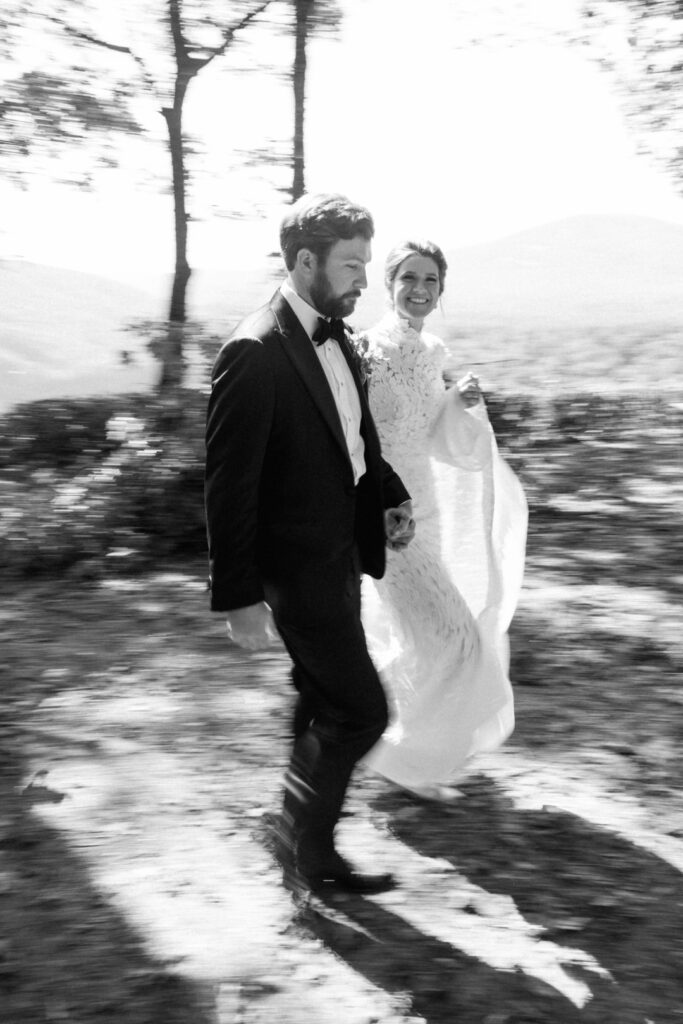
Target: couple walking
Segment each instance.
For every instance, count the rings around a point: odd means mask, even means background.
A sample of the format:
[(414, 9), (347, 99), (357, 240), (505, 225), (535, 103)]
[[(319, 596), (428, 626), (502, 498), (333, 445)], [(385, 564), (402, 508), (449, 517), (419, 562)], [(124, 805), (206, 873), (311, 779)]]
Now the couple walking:
[(498, 454), (475, 378), (469, 375), (447, 392), (443, 380), (446, 346), (421, 330), (443, 291), (447, 263), (437, 245), (405, 243), (390, 254), (385, 274), (392, 310), (373, 330), (355, 340), (344, 323), (365, 286), (374, 228), (370, 213), (340, 195), (312, 195), (301, 198), (284, 217), (279, 238), (288, 275), (271, 302), (242, 322), (221, 350), (214, 368), (207, 420), (206, 494), (212, 610), (226, 613), (229, 636), (248, 650), (262, 649), (279, 633), (291, 658), (296, 700), (293, 743), (278, 831), (278, 852), (288, 875), (313, 890), (328, 886), (359, 892), (375, 892), (392, 886), (391, 876), (364, 873), (338, 854), (333, 836), (354, 767), (361, 760), (401, 786), (425, 796), (440, 796), (471, 754), (497, 746), (515, 724), (504, 640), (521, 580), (527, 508), (517, 480)]

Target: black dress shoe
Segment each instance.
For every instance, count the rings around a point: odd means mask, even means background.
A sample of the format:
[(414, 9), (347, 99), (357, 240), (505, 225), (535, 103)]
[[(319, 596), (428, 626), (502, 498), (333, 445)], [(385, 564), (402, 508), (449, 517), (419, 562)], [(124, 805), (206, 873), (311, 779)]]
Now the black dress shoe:
[(337, 855), (327, 863), (303, 866), (299, 862), (297, 872), (304, 884), (314, 892), (321, 892), (335, 890), (359, 894), (375, 894), (394, 889), (396, 884), (394, 877), (391, 873), (363, 873), (356, 870), (341, 856)]

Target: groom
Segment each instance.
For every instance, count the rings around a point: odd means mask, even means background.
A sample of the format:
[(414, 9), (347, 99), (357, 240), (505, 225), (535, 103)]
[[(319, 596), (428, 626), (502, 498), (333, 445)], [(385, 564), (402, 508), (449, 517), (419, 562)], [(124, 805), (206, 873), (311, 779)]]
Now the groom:
[(286, 778), (283, 810), (279, 830), (279, 852), (287, 877), (314, 890), (329, 886), (357, 892), (377, 892), (393, 884), (390, 875), (362, 874), (336, 851), (334, 833), (354, 766), (380, 738), (387, 724), (387, 702), (377, 673), (368, 653), (360, 615), (360, 573), (381, 577), (385, 567), (385, 544), (397, 549), (408, 544), (414, 531), (409, 494), (383, 456), (342, 318), (352, 312), (366, 282), (374, 227), (370, 213), (339, 194), (307, 195), (292, 206), (281, 224), (280, 241), (288, 276), (270, 302), (241, 323), (219, 353), (213, 372), (207, 422), (206, 503), (209, 545), (212, 610), (227, 613), (228, 632), (234, 641), (252, 651), (269, 646), (278, 630), (293, 663), (292, 678), (298, 694), (294, 720), (294, 746)]

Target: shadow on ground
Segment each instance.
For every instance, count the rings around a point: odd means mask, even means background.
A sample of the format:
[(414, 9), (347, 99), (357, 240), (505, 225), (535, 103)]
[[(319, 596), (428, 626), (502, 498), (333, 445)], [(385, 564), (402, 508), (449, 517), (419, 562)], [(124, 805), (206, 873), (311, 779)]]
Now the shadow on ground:
[(2, 929), (0, 941), (0, 1017), (7, 1024), (48, 1024), (77, 1021), (81, 1024), (104, 1024), (124, 1021), (128, 1024), (189, 1024), (213, 1024), (215, 996), (212, 987), (186, 981), (172, 970), (172, 965), (156, 961), (144, 951), (140, 938), (91, 883), (87, 866), (56, 831), (43, 824), (31, 811), (36, 804), (59, 801), (62, 796), (37, 780), (33, 785), (21, 787), (25, 772), (17, 752), (5, 748), (0, 765), (0, 803), (3, 809), (0, 827), (0, 918), (11, 927)]

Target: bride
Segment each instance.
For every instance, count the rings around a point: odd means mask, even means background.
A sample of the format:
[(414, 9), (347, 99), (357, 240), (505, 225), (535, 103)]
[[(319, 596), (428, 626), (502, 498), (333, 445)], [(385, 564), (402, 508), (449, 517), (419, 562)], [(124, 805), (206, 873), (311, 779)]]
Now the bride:
[(384, 274), (392, 311), (360, 338), (373, 413), (385, 456), (410, 489), (418, 529), (410, 547), (389, 552), (386, 576), (380, 581), (364, 578), (363, 613), (368, 643), (388, 693), (392, 716), (388, 730), (366, 758), (366, 764), (400, 786), (425, 797), (445, 799), (458, 793), (450, 789), (472, 756), (498, 747), (514, 729), (514, 699), (507, 673), (509, 663), (507, 633), (521, 586), (528, 510), (520, 483), (499, 454), (476, 377), (470, 373), (448, 390), (442, 377), (448, 353), (441, 339), (422, 331), (424, 320), (434, 310), (443, 291), (447, 264), (441, 249), (433, 243), (404, 242), (389, 253)]

